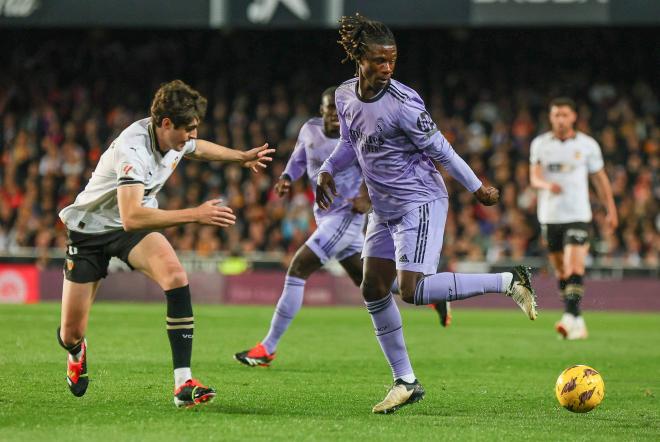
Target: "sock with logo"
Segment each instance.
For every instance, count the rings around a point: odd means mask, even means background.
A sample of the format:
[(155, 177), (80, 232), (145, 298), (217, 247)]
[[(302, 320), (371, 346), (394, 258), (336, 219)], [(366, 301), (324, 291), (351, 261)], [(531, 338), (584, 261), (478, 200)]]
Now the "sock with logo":
[(279, 341), (302, 306), (303, 300), (304, 288), (306, 281), (303, 279), (287, 275), (285, 278), (284, 288), (273, 315), (269, 331), (265, 338), (262, 340), (262, 344), (269, 354), (273, 354)]
[[(171, 348), (173, 361), (173, 366), (175, 370), (175, 383), (179, 382), (181, 377), (188, 376), (188, 379), (184, 379), (181, 383), (183, 383), (192, 377), (190, 371), (191, 359), (193, 340), (194, 321), (189, 286), (185, 286), (165, 291), (167, 302), (167, 332)], [(179, 370), (179, 377), (177, 374), (177, 369), (187, 369), (187, 371), (183, 370)]]
[(421, 305), (436, 304), (442, 302), (459, 300), (489, 293), (504, 293), (508, 287), (508, 283), (505, 287), (504, 282), (509, 280), (508, 275), (499, 273), (481, 274), (440, 273), (424, 277), (417, 285), (414, 297), (414, 304)]
[(369, 301), (365, 302), (367, 309), (371, 316), (377, 339), (386, 358), (391, 368), (394, 379), (402, 379), (407, 382), (414, 382), (415, 378), (414, 373), (408, 355), (403, 335), (401, 315), (392, 295), (388, 294), (386, 297), (376, 301)]
[(577, 317), (581, 315), (580, 307), (580, 303), (584, 293), (583, 275), (573, 274), (566, 279), (566, 283), (564, 291), (564, 295), (565, 311)]

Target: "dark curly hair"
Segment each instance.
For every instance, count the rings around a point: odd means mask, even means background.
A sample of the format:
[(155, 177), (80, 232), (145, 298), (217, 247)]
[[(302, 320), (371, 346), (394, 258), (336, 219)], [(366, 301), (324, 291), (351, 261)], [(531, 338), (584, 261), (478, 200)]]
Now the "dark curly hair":
[(352, 60), (358, 63), (365, 53), (368, 45), (372, 43), (384, 45), (396, 45), (394, 36), (390, 29), (384, 24), (380, 22), (371, 20), (357, 13), (353, 16), (343, 16), (339, 21), (340, 26), (339, 31), (340, 38), (338, 42), (343, 48), (347, 55), (342, 61), (342, 63)]
[(170, 82), (162, 84), (155, 95), (150, 108), (152, 122), (157, 126), (161, 125), (164, 118), (168, 118), (173, 122), (175, 129), (188, 125), (196, 118), (201, 122), (206, 113), (207, 105), (207, 99), (187, 84), (180, 80), (174, 80)]

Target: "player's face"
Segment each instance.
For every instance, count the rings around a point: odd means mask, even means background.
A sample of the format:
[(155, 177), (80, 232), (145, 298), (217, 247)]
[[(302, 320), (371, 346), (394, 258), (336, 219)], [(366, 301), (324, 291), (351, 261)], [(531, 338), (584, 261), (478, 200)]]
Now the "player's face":
[(334, 95), (323, 95), (320, 110), (323, 120), (326, 131), (336, 132), (339, 131), (339, 122), (336, 109), (335, 100)]
[(549, 116), (553, 132), (561, 135), (569, 133), (573, 129), (577, 116), (570, 106), (552, 106), (550, 110), (550, 116)]
[(198, 119), (195, 119), (187, 125), (183, 125), (180, 127), (175, 127), (172, 121), (168, 118), (164, 118), (162, 124), (163, 132), (163, 136), (165, 143), (165, 148), (181, 151), (187, 141), (197, 138)]
[(362, 78), (371, 89), (377, 91), (382, 89), (388, 82), (393, 74), (397, 58), (397, 50), (396, 45), (369, 44), (365, 53), (359, 62), (360, 73)]

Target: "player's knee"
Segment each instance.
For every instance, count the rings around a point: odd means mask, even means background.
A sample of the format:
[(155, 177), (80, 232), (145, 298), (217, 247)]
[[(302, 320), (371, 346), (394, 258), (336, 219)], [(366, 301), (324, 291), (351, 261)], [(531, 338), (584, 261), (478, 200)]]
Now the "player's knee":
[(291, 263), (287, 272), (288, 275), (291, 276), (302, 279), (307, 279), (309, 276), (309, 271), (306, 267), (304, 260), (298, 258), (297, 254)]
[(401, 298), (404, 302), (412, 304), (414, 303), (416, 284), (410, 284), (402, 283), (399, 289)]
[(159, 282), (164, 290), (168, 290), (188, 285), (188, 281), (186, 272), (180, 264), (175, 266), (171, 266), (162, 278), (163, 280)]
[(364, 299), (367, 301), (375, 301), (381, 299), (385, 297), (389, 294), (389, 287), (385, 287), (385, 285), (380, 281), (373, 278), (365, 277), (361, 282), (360, 288)]

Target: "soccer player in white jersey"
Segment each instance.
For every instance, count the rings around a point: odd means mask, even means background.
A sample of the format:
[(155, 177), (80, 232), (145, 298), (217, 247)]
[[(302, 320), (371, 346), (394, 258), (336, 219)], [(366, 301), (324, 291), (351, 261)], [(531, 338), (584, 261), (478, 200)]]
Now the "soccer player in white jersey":
[(499, 191), (492, 187), (484, 186), (471, 169), (456, 153), (432, 120), (417, 92), (392, 78), (397, 57), (397, 48), (393, 34), (384, 24), (357, 15), (341, 17), (340, 25), (340, 42), (349, 58), (357, 64), (357, 76), (337, 87), (335, 98), (340, 125), (340, 142), (320, 170), (317, 181), (316, 201), (320, 208), (326, 209), (338, 195), (335, 177), (357, 158), (372, 204), (362, 256), (364, 269), (361, 290), (379, 343), (392, 371), (394, 383), (383, 401), (372, 407), (374, 413), (389, 413), (423, 398), (425, 393), (412, 368), (403, 337), (403, 326), (400, 313), (390, 291), (393, 281), (398, 281), (398, 293), (405, 302), (426, 305), (458, 300), (489, 293), (498, 293), (511, 297), (532, 321), (537, 316), (534, 290), (531, 286), (531, 273), (528, 267), (518, 266), (511, 272), (481, 274), (437, 273), (448, 206), (448, 193), (441, 175), (436, 169), (434, 161), (440, 163), (445, 170), (485, 205), (494, 205), (499, 199)]
[(597, 142), (591, 137), (574, 129), (577, 116), (573, 99), (562, 97), (553, 100), (550, 104), (550, 115), (551, 131), (540, 135), (532, 141), (530, 155), (530, 181), (533, 188), (538, 189), (538, 200), (537, 215), (542, 228), (542, 234), (548, 245), (550, 261), (559, 282), (560, 292), (565, 305), (565, 312), (554, 328), (566, 339), (586, 339), (587, 329), (580, 310), (580, 302), (584, 294), (583, 278), (585, 271), (585, 260), (589, 247), (589, 224), (592, 218), (589, 196), (589, 176), (607, 213), (605, 220), (609, 228), (616, 229), (619, 222), (609, 180), (605, 171), (601, 150)]
[(57, 340), (67, 351), (67, 382), (74, 396), (84, 396), (88, 385), (86, 332), (89, 314), (100, 280), (106, 276), (110, 257), (117, 257), (155, 281), (164, 290), (167, 303), (166, 328), (171, 347), (174, 370), (174, 405), (189, 407), (213, 399), (217, 393), (192, 377), (191, 362), (194, 321), (187, 275), (168, 240), (156, 230), (188, 223), (227, 227), (236, 223), (231, 208), (223, 206), (221, 199), (212, 199), (197, 207), (178, 210), (160, 210), (155, 197), (183, 157), (208, 161), (234, 161), (256, 172), (267, 165), (274, 150), (265, 145), (243, 152), (231, 149), (197, 138), (197, 129), (206, 112), (207, 100), (183, 81), (176, 80), (162, 85), (156, 93), (151, 106), (150, 117), (136, 121), (123, 131), (102, 155), (87, 185), (72, 204), (61, 211), (59, 216), (67, 227), (68, 241), (64, 271), (61, 322), (57, 332)]
[[(365, 214), (372, 207), (362, 181), (361, 172), (356, 162), (338, 176), (340, 197), (336, 198), (328, 210), (322, 211), (315, 204), (314, 213), (318, 228), (298, 250), (289, 266), (285, 279), (283, 291), (273, 315), (269, 331), (263, 340), (250, 349), (233, 355), (236, 360), (248, 366), (269, 366), (275, 357), (275, 352), (279, 341), (302, 306), (306, 280), (332, 258), (337, 259), (355, 284), (359, 286), (362, 280), (362, 268), (360, 256), (364, 240), (363, 230)], [(280, 197), (288, 194), (292, 183), (307, 173), (314, 191), (319, 168), (323, 162), (333, 151), (339, 138), (339, 124), (336, 111), (334, 94), (337, 87), (330, 87), (322, 93), (320, 110), (322, 118), (314, 117), (307, 121), (301, 128), (295, 148), (275, 188)]]

